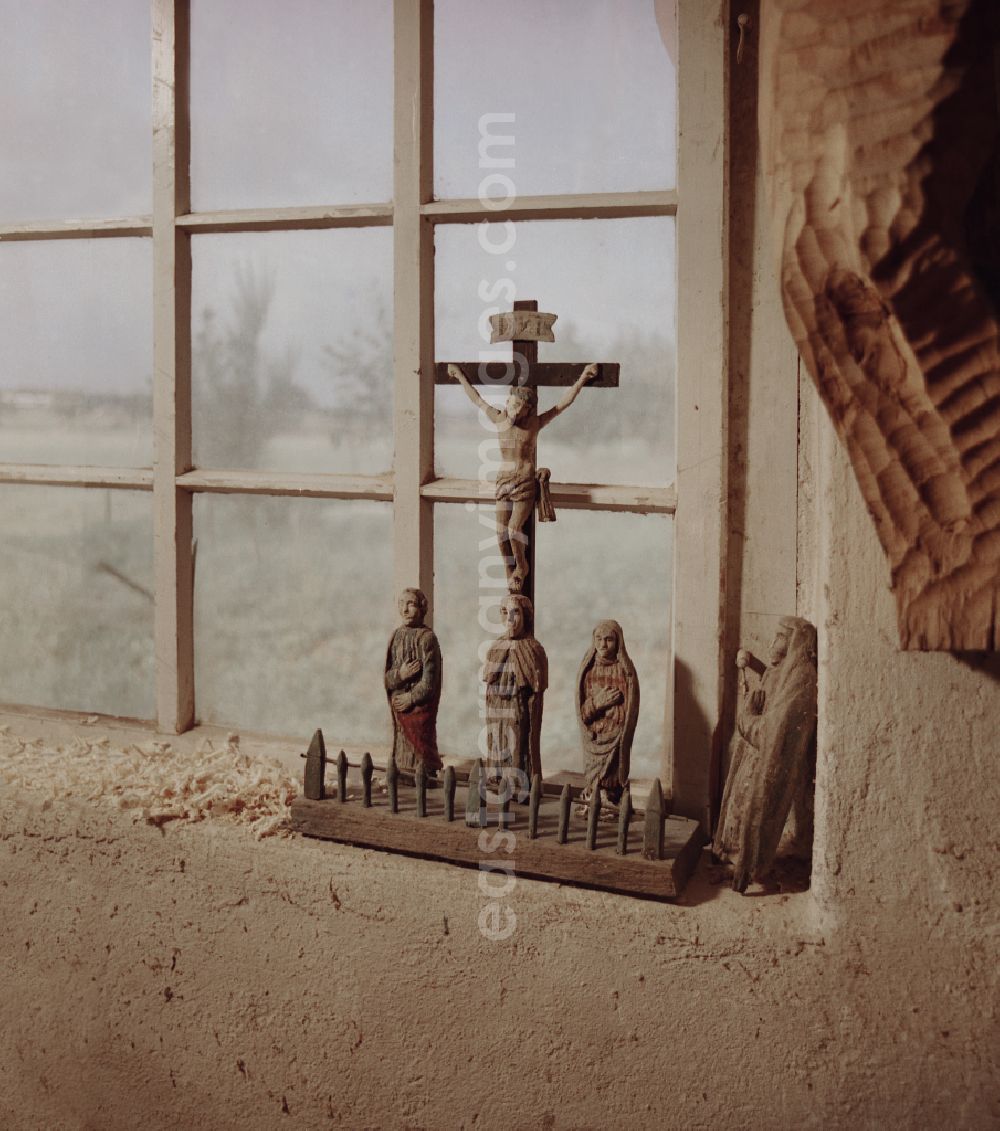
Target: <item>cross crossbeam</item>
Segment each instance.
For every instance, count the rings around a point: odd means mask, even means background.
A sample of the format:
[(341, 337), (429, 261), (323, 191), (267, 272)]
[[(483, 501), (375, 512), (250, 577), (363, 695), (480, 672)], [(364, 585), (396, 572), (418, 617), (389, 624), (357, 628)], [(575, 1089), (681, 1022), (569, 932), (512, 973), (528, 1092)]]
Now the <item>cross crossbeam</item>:
[[(459, 366), (472, 385), (503, 390), (516, 381), (517, 369), (514, 363), (501, 361), (479, 362), (441, 362), (435, 364), (435, 385), (458, 385), (457, 380), (448, 375), (448, 365), (453, 364)], [(568, 387), (573, 385), (579, 377), (584, 367), (582, 363), (561, 362), (537, 363), (530, 366), (528, 380), (524, 383), (536, 387)], [(597, 376), (588, 383), (587, 388), (619, 388), (620, 363), (597, 363)], [(521, 343), (515, 340), (515, 352)]]

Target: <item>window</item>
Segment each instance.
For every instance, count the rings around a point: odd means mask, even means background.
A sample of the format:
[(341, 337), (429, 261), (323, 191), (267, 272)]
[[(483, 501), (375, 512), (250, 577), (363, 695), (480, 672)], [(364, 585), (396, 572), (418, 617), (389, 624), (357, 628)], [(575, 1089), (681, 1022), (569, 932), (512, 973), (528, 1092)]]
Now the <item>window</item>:
[[(595, 620), (620, 618), (644, 688), (636, 770), (672, 779), (677, 811), (704, 816), (709, 750), (721, 703), (719, 656), (724, 490), (723, 31), (698, 2), (511, 2), (502, 21), (472, 0), (249, 4), (232, 0), (153, 0), (122, 0), (23, 6), (0, 0), (18, 60), (4, 80), (32, 92), (30, 129), (4, 126), (15, 173), (0, 194), (2, 504), (10, 521), (0, 570), (17, 583), (15, 607), (2, 613), (5, 638), (52, 619), (32, 655), (6, 645), (3, 699), (156, 718), (163, 730), (186, 730), (198, 718), (288, 734), (321, 725), (340, 742), (378, 741), (387, 727), (379, 673), (398, 588), (418, 583), (433, 601), (448, 674), (439, 723), (445, 752), (473, 755), (477, 657), (480, 427), (470, 406), (433, 381), (435, 360), (476, 359), (485, 314), (530, 297), (561, 318), (541, 360), (621, 361), (621, 388), (587, 391), (540, 442), (540, 462), (551, 465), (559, 525), (538, 542), (538, 634), (551, 655), (551, 766), (573, 763), (575, 738), (569, 687)], [(72, 610), (73, 645), (55, 630), (61, 609)]]

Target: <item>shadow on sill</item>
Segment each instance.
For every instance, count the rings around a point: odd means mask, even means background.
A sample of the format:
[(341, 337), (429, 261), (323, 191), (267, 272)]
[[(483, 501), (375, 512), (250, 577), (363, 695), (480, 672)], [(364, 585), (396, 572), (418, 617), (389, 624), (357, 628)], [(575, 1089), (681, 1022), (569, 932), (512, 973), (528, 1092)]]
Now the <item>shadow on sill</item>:
[[(695, 907), (711, 902), (730, 889), (733, 869), (731, 864), (715, 862), (707, 845), (694, 872), (677, 902), (679, 906)], [(779, 857), (765, 881), (751, 884), (744, 894), (746, 898), (800, 894), (810, 891), (811, 861), (790, 857)]]

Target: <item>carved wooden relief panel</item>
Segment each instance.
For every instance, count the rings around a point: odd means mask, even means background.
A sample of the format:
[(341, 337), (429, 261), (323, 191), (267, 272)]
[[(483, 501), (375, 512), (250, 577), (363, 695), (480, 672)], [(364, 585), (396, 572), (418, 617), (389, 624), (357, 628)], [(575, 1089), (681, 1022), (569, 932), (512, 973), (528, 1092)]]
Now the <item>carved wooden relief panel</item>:
[(1000, 371), (996, 301), (1000, 288), (1000, 169), (996, 149), (1000, 63), (994, 62), (1000, 13), (994, 0), (764, 0), (761, 15), (761, 131), (773, 226), (779, 246), (783, 300), (790, 329), (849, 455), (890, 564), (901, 642), (904, 649), (997, 649), (1000, 645)]

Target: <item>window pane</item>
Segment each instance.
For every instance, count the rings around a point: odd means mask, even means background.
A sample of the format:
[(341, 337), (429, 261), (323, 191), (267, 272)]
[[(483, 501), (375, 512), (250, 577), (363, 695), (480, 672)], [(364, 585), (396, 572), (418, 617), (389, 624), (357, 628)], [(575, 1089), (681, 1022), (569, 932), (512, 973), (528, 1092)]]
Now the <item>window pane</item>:
[[(531, 222), (513, 226), (514, 244), (505, 256), (484, 251), (478, 226), (441, 226), (437, 228), (436, 357), (441, 360), (510, 359), (511, 346), (489, 346), (487, 314), (510, 307), (513, 299), (537, 299), (540, 310), (556, 314), (555, 343), (539, 345), (539, 361), (616, 361), (622, 364), (619, 389), (585, 389), (565, 415), (551, 423), (539, 440), (538, 463), (552, 469), (552, 480), (666, 485), (674, 479), (675, 267), (674, 221), (670, 217), (632, 220)], [(483, 459), (479, 446), (487, 436), (479, 417), (458, 385), (437, 388), (436, 464), (440, 475), (477, 479)], [(566, 389), (541, 389), (539, 410), (555, 405)], [(503, 247), (505, 228), (494, 224), (484, 242)]]
[(152, 500), (149, 493), (7, 485), (0, 487), (0, 524), (5, 532), (0, 544), (0, 586), (5, 597), (0, 605), (0, 701), (145, 718), (154, 715)]
[(117, 238), (0, 244), (0, 462), (134, 466), (151, 466), (152, 280), (150, 240)]
[(392, 197), (392, 16), (390, 0), (326, 0), (322, 3), (300, 0), (198, 0), (191, 10), (191, 159), (193, 207), (200, 210), (385, 201)]
[(392, 459), (392, 236), (390, 228), (199, 236), (193, 240), (193, 354), (194, 458), (198, 466), (374, 474), (388, 470)]
[[(500, 8), (483, 0), (437, 0), (435, 7), (435, 191), (439, 197), (507, 196), (512, 186), (518, 195), (668, 189), (676, 184), (676, 0), (530, 0), (509, 0)], [(495, 139), (480, 148), (481, 135)]]
[(151, 139), (150, 0), (0, 0), (0, 23), (4, 38), (4, 62), (0, 72), (0, 136), (3, 146), (3, 175), (0, 179), (0, 222), (146, 214), (151, 210)]
[[(668, 516), (640, 516), (605, 512), (563, 511), (554, 526), (543, 526), (539, 531), (536, 564), (536, 634), (548, 654), (550, 684), (545, 699), (541, 748), (543, 770), (547, 775), (561, 769), (583, 770), (583, 762), (572, 686), (597, 621), (605, 618), (618, 619), (641, 686), (641, 707), (633, 748), (631, 771), (633, 778), (658, 774), (665, 741), (665, 717), (670, 666), (670, 597), (672, 581), (672, 522)], [(492, 541), (493, 506), (487, 503), (478, 508), (440, 503), (435, 509), (435, 629), (441, 642), (445, 674), (439, 718), (439, 739), (443, 753), (463, 757), (476, 757), (480, 732), (479, 651), (497, 635), (481, 627), (481, 622), (499, 623), (498, 603), (506, 591), (500, 566), (488, 564), (497, 553)]]
[(202, 495), (195, 498), (195, 531), (198, 542), (195, 603), (196, 693), (199, 717), (205, 721), (294, 736), (306, 736), (319, 726), (332, 743), (388, 742), (389, 722), (382, 680), (386, 645), (396, 621), (391, 583), (391, 504), (300, 499)]

